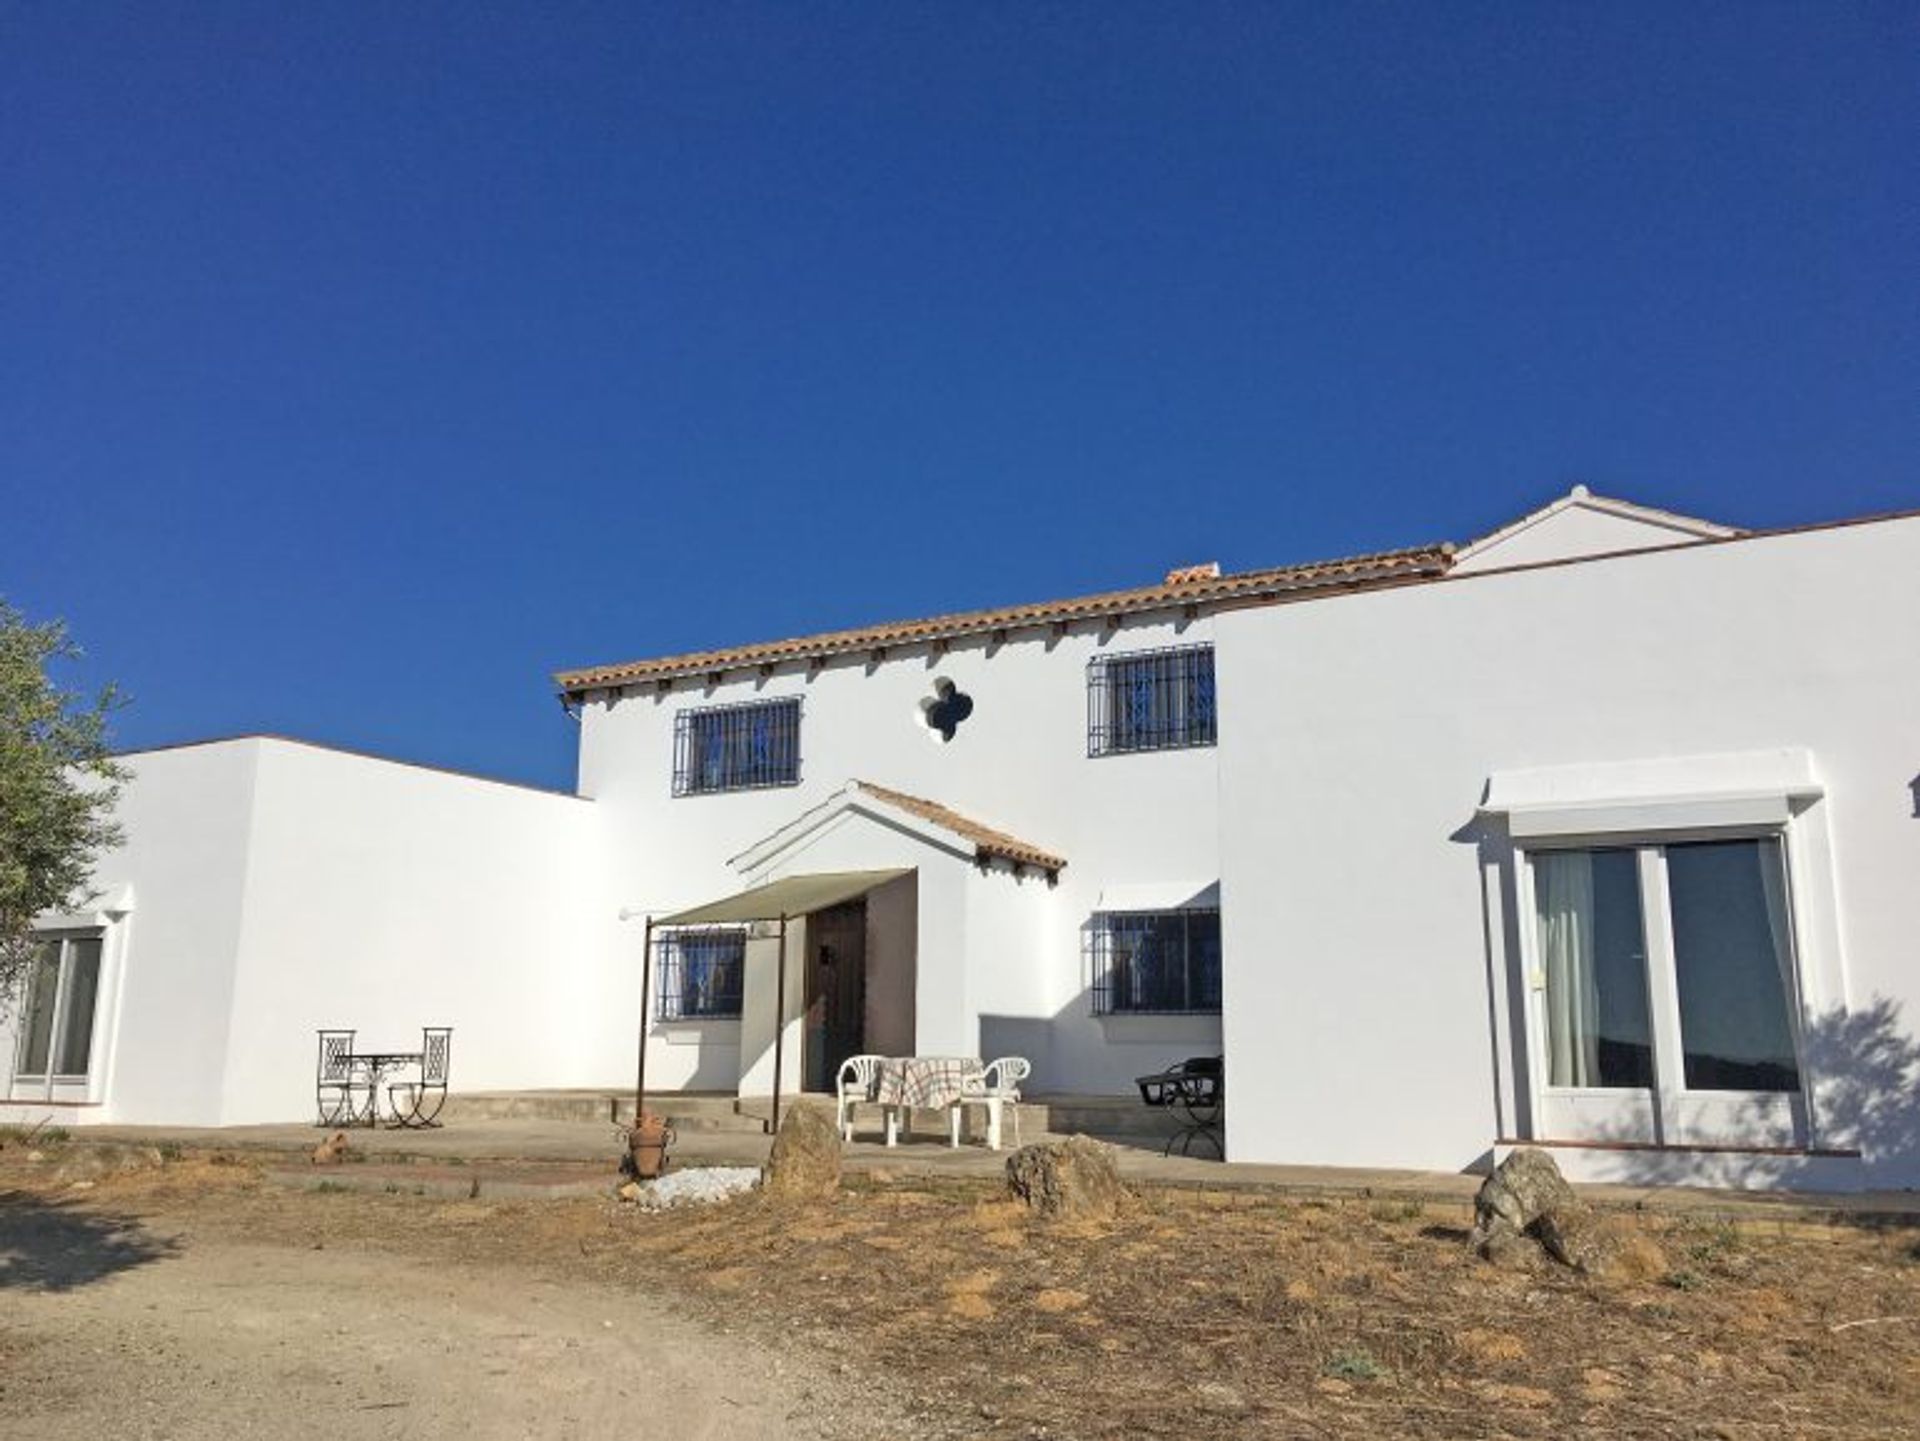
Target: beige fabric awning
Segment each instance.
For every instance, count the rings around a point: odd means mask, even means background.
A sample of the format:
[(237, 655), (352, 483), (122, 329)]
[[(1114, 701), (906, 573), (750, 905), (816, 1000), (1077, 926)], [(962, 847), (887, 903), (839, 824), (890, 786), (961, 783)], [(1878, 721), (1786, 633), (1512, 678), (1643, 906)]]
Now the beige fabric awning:
[(655, 920), (658, 927), (736, 924), (800, 916), (850, 900), (911, 872), (907, 868), (868, 871), (808, 874), (785, 878)]

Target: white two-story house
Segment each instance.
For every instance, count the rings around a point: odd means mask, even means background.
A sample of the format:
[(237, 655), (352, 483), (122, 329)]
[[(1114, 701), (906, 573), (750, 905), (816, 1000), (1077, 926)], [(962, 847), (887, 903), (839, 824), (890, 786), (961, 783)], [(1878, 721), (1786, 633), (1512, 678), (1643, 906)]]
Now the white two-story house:
[[(9, 1041), (11, 1114), (185, 1121), (299, 1118), (315, 1027), (454, 1025), (457, 1086), (631, 1088), (642, 1050), (649, 1092), (771, 1093), (827, 1089), (840, 1059), (862, 1052), (1028, 1057), (1031, 1093), (1128, 1095), (1135, 1077), (1191, 1056), (1225, 1055), (1228, 1156), (1236, 1160), (1468, 1169), (1521, 1142), (1552, 1145), (1574, 1174), (1841, 1187), (1920, 1184), (1920, 730), (1920, 515), (1755, 533), (1576, 492), (1480, 540), (1233, 574), (1192, 566), (1135, 589), (570, 670), (557, 683), (581, 730), (577, 794), (554, 796), (263, 739), (131, 759), (128, 846), (102, 861), (99, 910), (49, 921), (53, 963)], [(86, 1032), (85, 1074), (60, 1074), (61, 1037)], [(151, 1037), (185, 1025), (197, 1039), (192, 1057)]]

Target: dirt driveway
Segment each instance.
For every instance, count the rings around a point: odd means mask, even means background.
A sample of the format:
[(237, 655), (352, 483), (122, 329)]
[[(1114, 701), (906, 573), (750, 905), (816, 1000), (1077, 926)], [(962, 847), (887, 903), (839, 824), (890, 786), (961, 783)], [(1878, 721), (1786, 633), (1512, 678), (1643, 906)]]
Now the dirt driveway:
[(888, 1403), (852, 1376), (772, 1351), (682, 1315), (658, 1295), (535, 1271), (505, 1256), (466, 1260), (364, 1249), (343, 1236), (304, 1242), (281, 1201), (323, 1207), (327, 1196), (269, 1197), (257, 1239), (217, 1189), (191, 1207), (179, 1195), (104, 1183), (97, 1193), (73, 1197), (0, 1193), (0, 1435), (51, 1440), (119, 1435), (177, 1438), (297, 1437), (370, 1438), (614, 1437), (740, 1438), (909, 1434), (887, 1426)]
[(274, 1183), (249, 1166), (188, 1156), (75, 1189), (54, 1171), (0, 1161), (0, 1433), (9, 1436), (463, 1436), (859, 1437), (946, 1441), (1120, 1441), (1265, 1438), (1789, 1441), (1920, 1436), (1920, 1236), (1909, 1226), (1622, 1212), (1653, 1253), (1620, 1276), (1589, 1279), (1536, 1255), (1521, 1267), (1490, 1266), (1467, 1251), (1462, 1207), (1357, 1195), (1341, 1200), (1143, 1189), (1114, 1217), (1039, 1221), (991, 1186), (930, 1178), (856, 1178), (832, 1198), (804, 1204), (759, 1195), (679, 1213), (645, 1214), (602, 1195), (540, 1201), (416, 1195), (401, 1181)]

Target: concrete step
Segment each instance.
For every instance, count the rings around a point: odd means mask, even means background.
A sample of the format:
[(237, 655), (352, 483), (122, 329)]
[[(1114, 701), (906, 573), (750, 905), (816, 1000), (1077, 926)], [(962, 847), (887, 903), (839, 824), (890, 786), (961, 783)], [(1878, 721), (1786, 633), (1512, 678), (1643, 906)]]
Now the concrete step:
[[(632, 1124), (633, 1095), (597, 1090), (450, 1093), (442, 1114), (442, 1121), (543, 1120), (569, 1122), (604, 1122), (611, 1126)], [(707, 1131), (760, 1134), (765, 1128), (760, 1118), (742, 1112), (733, 1094), (697, 1094), (650, 1095), (648, 1109), (664, 1113), (678, 1131)]]
[(1023, 1102), (1022, 1125), (1028, 1125), (1027, 1117), (1036, 1115), (1043, 1129), (1059, 1135), (1084, 1134), (1102, 1137), (1166, 1137), (1183, 1127), (1188, 1119), (1183, 1111), (1147, 1107), (1135, 1096), (1046, 1096)]
[[(1020, 1130), (1023, 1137), (1081, 1134), (1120, 1138), (1165, 1138), (1186, 1122), (1183, 1112), (1149, 1108), (1132, 1096), (1044, 1095), (1024, 1099), (1020, 1107)], [(456, 1093), (449, 1095), (442, 1118), (449, 1121), (544, 1120), (631, 1125), (632, 1095), (601, 1089)], [(648, 1096), (649, 1109), (664, 1113), (678, 1132), (760, 1133), (771, 1116), (768, 1098), (742, 1098), (729, 1093), (668, 1093)], [(831, 1108), (834, 1099), (827, 1095), (807, 1094), (783, 1097), (783, 1107), (802, 1105)]]

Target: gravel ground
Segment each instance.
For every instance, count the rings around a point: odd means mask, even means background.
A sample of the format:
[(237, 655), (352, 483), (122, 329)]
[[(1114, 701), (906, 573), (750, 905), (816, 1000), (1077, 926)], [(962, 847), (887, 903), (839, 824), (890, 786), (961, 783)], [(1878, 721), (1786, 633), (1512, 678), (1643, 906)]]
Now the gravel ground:
[(671, 1173), (651, 1182), (642, 1183), (637, 1204), (645, 1209), (654, 1210), (689, 1204), (707, 1204), (724, 1200), (752, 1189), (760, 1182), (760, 1170), (752, 1167), (700, 1167)]
[(753, 1193), (658, 1213), (602, 1196), (536, 1201), (351, 1188), (319, 1168), (307, 1184), (273, 1184), (251, 1165), (128, 1155), (133, 1172), (103, 1172), (100, 1149), (29, 1166), (0, 1153), (0, 1436), (96, 1435), (857, 1437), (949, 1441), (1126, 1441), (1280, 1437), (1657, 1441), (1862, 1441), (1920, 1436), (1920, 1233), (1891, 1217), (1844, 1225), (1628, 1210), (1615, 1214), (1655, 1250), (1647, 1264), (1606, 1279), (1582, 1277), (1531, 1253), (1513, 1268), (1486, 1265), (1467, 1251), (1467, 1206), (1353, 1195), (1336, 1201), (1221, 1192), (1143, 1192), (1114, 1217), (1038, 1220), (985, 1183), (861, 1178), (832, 1198), (801, 1204)]
[[(178, 1438), (302, 1437), (377, 1438), (607, 1437), (646, 1434), (683, 1438), (863, 1437), (913, 1434), (859, 1376), (690, 1318), (658, 1294), (533, 1267), (506, 1254), (453, 1259), (438, 1245), (421, 1255), (339, 1225), (356, 1206), (381, 1214), (371, 1199), (308, 1192), (266, 1197), (275, 1213), (257, 1228), (221, 1188), (196, 1197), (178, 1181), (114, 1176), (83, 1192), (18, 1189), (18, 1174), (0, 1174), (0, 1436), (52, 1441), (108, 1435)], [(320, 1226), (304, 1227), (299, 1207), (331, 1211)]]

